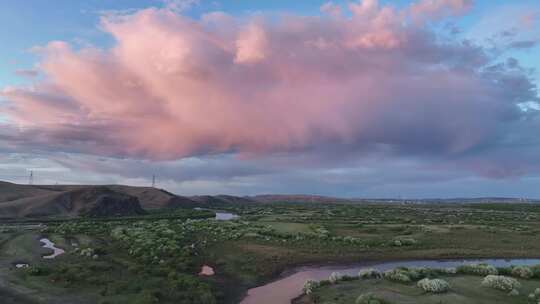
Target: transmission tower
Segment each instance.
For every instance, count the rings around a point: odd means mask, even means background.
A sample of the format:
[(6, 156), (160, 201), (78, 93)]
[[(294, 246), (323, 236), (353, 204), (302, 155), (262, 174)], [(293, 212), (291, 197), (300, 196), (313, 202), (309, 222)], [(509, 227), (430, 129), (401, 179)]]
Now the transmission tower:
[(29, 185), (33, 185), (34, 181), (34, 177), (32, 169), (30, 172), (29, 179)]
[(156, 184), (156, 178), (154, 174), (152, 177), (152, 188), (155, 188)]

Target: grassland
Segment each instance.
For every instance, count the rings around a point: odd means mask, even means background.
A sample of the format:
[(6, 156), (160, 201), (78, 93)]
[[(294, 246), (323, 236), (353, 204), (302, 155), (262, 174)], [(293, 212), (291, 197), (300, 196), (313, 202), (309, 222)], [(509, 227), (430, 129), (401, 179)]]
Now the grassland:
[(362, 280), (345, 282), (338, 284), (328, 286), (317, 291), (310, 297), (305, 296), (301, 299), (297, 300), (296, 304), (326, 303), (343, 304), (355, 303), (359, 296), (371, 293), (383, 303), (420, 304), (431, 304), (435, 303), (446, 304), (520, 304), (533, 303), (529, 301), (529, 294), (534, 293), (535, 289), (540, 287), (540, 280), (519, 280), (522, 285), (519, 295), (513, 296), (508, 295), (508, 292), (501, 291), (481, 286), (482, 278), (477, 276), (472, 276), (440, 276), (451, 285), (451, 290), (445, 293), (437, 294), (427, 293), (417, 287), (415, 283), (405, 284), (384, 280)]
[[(233, 204), (219, 207), (241, 216), (235, 221), (218, 221), (207, 219), (208, 211), (195, 212), (190, 209), (178, 209), (174, 212), (156, 212), (140, 217), (99, 219), (82, 219), (67, 221), (42, 221), (42, 226), (22, 222), (6, 224), (0, 227), (0, 295), (15, 294), (29, 303), (39, 300), (46, 303), (237, 303), (247, 289), (267, 282), (289, 267), (306, 264), (342, 263), (369, 260), (406, 259), (417, 258), (540, 257), (540, 206), (529, 204), (435, 205), (423, 204), (286, 204)], [(45, 253), (37, 240), (46, 235), (67, 253), (53, 260), (45, 260), (40, 257)], [(204, 277), (197, 275), (202, 265), (211, 265), (217, 273), (214, 277)], [(333, 301), (340, 290), (329, 290), (320, 297)], [(14, 264), (20, 262), (29, 263), (29, 269), (15, 269)], [(470, 294), (471, 299), (483, 298), (481, 294)], [(461, 286), (460, 278), (453, 278), (457, 287)], [(408, 286), (400, 286), (406, 295)]]

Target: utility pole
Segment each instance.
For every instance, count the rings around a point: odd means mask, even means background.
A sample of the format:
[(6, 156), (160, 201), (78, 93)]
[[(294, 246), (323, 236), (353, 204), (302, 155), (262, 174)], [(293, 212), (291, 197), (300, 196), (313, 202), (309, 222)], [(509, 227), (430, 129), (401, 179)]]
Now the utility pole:
[(155, 188), (156, 184), (156, 178), (154, 174), (152, 177), (152, 188)]
[(29, 185), (33, 185), (34, 181), (34, 179), (33, 170), (30, 171), (29, 180)]

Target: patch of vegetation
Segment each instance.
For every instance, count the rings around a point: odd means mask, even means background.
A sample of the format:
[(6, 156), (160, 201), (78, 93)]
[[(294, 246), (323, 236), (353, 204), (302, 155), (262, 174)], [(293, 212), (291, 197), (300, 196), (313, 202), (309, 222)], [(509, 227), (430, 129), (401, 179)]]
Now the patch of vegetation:
[[(32, 265), (28, 270), (1, 269), (11, 280), (33, 290), (58, 290), (54, 297), (65, 299), (71, 294), (83, 294), (90, 302), (131, 303), (135, 301), (169, 303), (238, 303), (240, 297), (247, 289), (269, 281), (288, 267), (308, 263), (344, 262), (363, 260), (488, 257), (530, 257), (540, 252), (540, 218), (536, 205), (508, 206), (501, 204), (466, 205), (394, 204), (371, 203), (361, 204), (264, 204), (232, 203), (219, 208), (241, 216), (234, 221), (214, 221), (214, 211), (186, 209), (152, 210), (146, 215), (75, 220), (57, 219), (44, 219), (0, 225), (0, 261), (7, 266), (21, 261)], [(314, 296), (320, 296), (319, 289), (358, 284), (370, 288), (345, 298), (352, 304), (362, 294), (369, 292), (372, 285), (381, 284), (404, 290), (417, 296), (423, 293), (416, 282), (422, 279), (444, 279), (455, 288), (462, 288), (461, 278), (468, 280), (470, 285), (482, 290), (482, 296), (488, 296), (489, 288), (480, 288), (481, 276), (500, 275), (529, 280), (540, 278), (540, 267), (511, 267), (497, 268), (487, 265), (468, 265), (463, 267), (444, 269), (403, 268), (383, 274), (374, 270), (354, 276), (337, 276), (333, 279), (308, 285)], [(54, 260), (45, 261), (40, 257), (46, 253), (36, 240), (43, 234), (68, 252)], [(212, 277), (198, 276), (201, 266), (206, 264), (213, 267), (217, 273)], [(427, 293), (423, 297), (448, 295)], [(375, 297), (381, 297), (374, 288)], [(38, 223), (46, 225), (44, 230)]]

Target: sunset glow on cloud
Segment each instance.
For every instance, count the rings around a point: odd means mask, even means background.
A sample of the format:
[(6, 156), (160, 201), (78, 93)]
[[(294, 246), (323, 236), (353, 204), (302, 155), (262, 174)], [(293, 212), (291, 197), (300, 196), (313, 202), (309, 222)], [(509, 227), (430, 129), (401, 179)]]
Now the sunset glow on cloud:
[(41, 58), (35, 70), (24, 72), (32, 82), (21, 85), (5, 85), (1, 91), (0, 118), (0, 142), (5, 153), (83, 153), (92, 157), (125, 158), (140, 161), (178, 161), (191, 158), (225, 157), (230, 163), (245, 164), (258, 160), (277, 166), (284, 157), (289, 168), (304, 168), (309, 165), (293, 161), (297, 157), (313, 160), (317, 168), (339, 168), (361, 163), (377, 154), (391, 162), (414, 160), (414, 167), (443, 172), (459, 170), (468, 176), (503, 178), (540, 173), (539, 137), (538, 94), (533, 71), (513, 56), (514, 47), (534, 49), (538, 37), (534, 29), (540, 27), (539, 18), (525, 16), (518, 34), (504, 36), (490, 44), (465, 38), (457, 32), (448, 20), (466, 15), (474, 8), (474, 2), (467, 0), (422, 0), (396, 7), (373, 0), (323, 4), (320, 15), (278, 14), (259, 13), (243, 17), (216, 10), (194, 18), (170, 7), (140, 9), (126, 14), (108, 14), (101, 17), (100, 28), (114, 39), (111, 47), (93, 45), (77, 46), (65, 41), (52, 41), (31, 50)]

